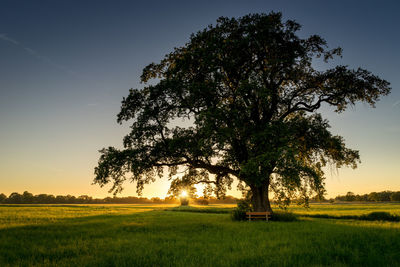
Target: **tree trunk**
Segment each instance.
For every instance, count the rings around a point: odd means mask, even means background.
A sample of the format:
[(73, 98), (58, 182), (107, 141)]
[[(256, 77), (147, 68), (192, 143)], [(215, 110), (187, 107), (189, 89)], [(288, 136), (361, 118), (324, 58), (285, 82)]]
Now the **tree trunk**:
[(268, 193), (268, 185), (263, 185), (265, 186), (255, 187), (251, 187), (252, 195), (252, 203), (254, 211), (259, 212), (263, 212), (267, 211), (272, 213), (272, 211), (269, 200)]

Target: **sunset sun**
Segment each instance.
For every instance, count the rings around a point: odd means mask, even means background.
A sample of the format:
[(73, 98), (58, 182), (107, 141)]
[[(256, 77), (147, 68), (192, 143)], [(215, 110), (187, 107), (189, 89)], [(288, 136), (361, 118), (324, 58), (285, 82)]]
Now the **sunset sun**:
[(182, 195), (180, 196), (184, 198), (188, 197), (188, 192), (185, 190), (183, 190), (180, 195)]

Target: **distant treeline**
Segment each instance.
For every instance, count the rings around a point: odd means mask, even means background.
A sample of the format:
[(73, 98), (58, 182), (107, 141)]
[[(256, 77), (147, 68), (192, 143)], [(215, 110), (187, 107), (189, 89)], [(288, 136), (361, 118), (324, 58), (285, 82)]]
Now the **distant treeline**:
[(384, 191), (380, 192), (372, 192), (368, 194), (358, 195), (354, 194), (353, 192), (349, 192), (345, 195), (341, 196), (337, 196), (334, 200), (337, 201), (347, 201), (352, 202), (352, 201), (373, 202), (383, 202), (396, 201), (400, 201), (400, 191)]
[[(76, 197), (71, 195), (61, 196), (63, 195), (53, 196), (55, 195), (42, 194), (34, 195), (26, 190), (22, 195), (16, 192), (10, 194), (8, 197), (4, 194), (0, 193), (0, 203), (3, 204), (176, 204), (180, 203), (179, 199), (172, 197), (168, 197), (164, 199), (161, 199), (157, 197), (150, 198), (128, 196), (130, 197), (107, 197), (102, 199), (98, 198), (93, 198), (87, 195), (83, 195)], [(230, 196), (226, 196), (225, 199), (218, 199), (211, 197), (206, 199), (201, 197), (192, 199), (191, 202), (195, 204), (205, 205), (210, 204), (233, 204), (237, 202), (237, 198)]]
[[(130, 197), (116, 197), (96, 198), (86, 195), (82, 195), (77, 197), (70, 195), (61, 196), (61, 195), (56, 196), (47, 194), (42, 194), (34, 195), (26, 190), (22, 195), (16, 192), (10, 194), (8, 197), (4, 194), (0, 193), (0, 204), (176, 204), (180, 203), (180, 200), (174, 197), (166, 197), (164, 200), (157, 197), (149, 198), (129, 196)], [(389, 202), (391, 201), (400, 202), (400, 191), (383, 191), (381, 192), (372, 192), (368, 194), (357, 195), (352, 192), (349, 192), (345, 195), (340, 195), (334, 198), (328, 199), (322, 199), (314, 198), (310, 199), (310, 202), (335, 202), (342, 201), (351, 202), (355, 201), (364, 202)], [(206, 205), (211, 204), (236, 204), (240, 199), (231, 196), (227, 196), (223, 199), (218, 199), (214, 197), (204, 198), (202, 197), (190, 199), (192, 204)]]

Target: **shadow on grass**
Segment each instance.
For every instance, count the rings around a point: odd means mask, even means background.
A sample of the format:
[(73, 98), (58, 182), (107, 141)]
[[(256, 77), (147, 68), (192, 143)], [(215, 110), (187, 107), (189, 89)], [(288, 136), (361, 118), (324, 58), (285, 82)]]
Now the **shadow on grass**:
[(165, 211), (180, 212), (184, 212), (201, 213), (205, 213), (224, 214), (228, 214), (234, 209), (230, 208), (222, 208), (208, 207), (204, 207), (200, 208), (189, 206), (179, 206), (177, 207), (176, 207), (164, 209)]
[(302, 214), (297, 216), (306, 217), (316, 218), (333, 219), (340, 219), (353, 220), (374, 221), (382, 221), (395, 222), (399, 222), (400, 220), (400, 216), (398, 215), (394, 215), (387, 212), (372, 212), (367, 214), (361, 215), (339, 215), (317, 214)]
[(149, 204), (134, 204), (136, 203), (130, 204), (107, 204), (109, 203), (94, 204), (88, 203), (90, 204), (0, 204), (0, 208), (3, 207), (21, 208), (32, 207), (55, 207), (76, 208), (86, 208), (93, 209), (93, 207), (98, 208), (106, 208), (113, 207), (113, 206), (121, 208), (128, 207), (140, 207), (144, 209), (165, 209), (165, 205), (173, 205), (171, 204), (159, 204), (155, 203)]
[[(0, 207), (11, 207), (15, 208), (32, 207), (71, 207), (71, 208), (75, 207), (77, 208), (90, 207), (89, 204), (0, 204)], [(99, 206), (101, 206), (100, 204)]]

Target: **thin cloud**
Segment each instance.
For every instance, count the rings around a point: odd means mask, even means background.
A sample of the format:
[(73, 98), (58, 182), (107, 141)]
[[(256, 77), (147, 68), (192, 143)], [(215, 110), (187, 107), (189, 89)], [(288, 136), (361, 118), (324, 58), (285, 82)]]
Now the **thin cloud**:
[(400, 100), (399, 100), (395, 102), (392, 106), (395, 107), (400, 106)]
[(21, 44), (17, 41), (13, 39), (8, 37), (4, 34), (0, 34), (0, 39), (11, 43), (15, 45), (19, 45)]
[(49, 58), (45, 56), (41, 55), (36, 51), (35, 50), (28, 47), (27, 47), (20, 42), (14, 39), (9, 37), (5, 34), (0, 34), (0, 40), (2, 40), (8, 42), (21, 48), (25, 51), (30, 55), (41, 61), (50, 65), (66, 72), (72, 75), (77, 76), (77, 73), (70, 69), (60, 64), (56, 63)]
[(97, 103), (88, 103), (87, 106), (92, 107), (96, 106), (99, 104)]

